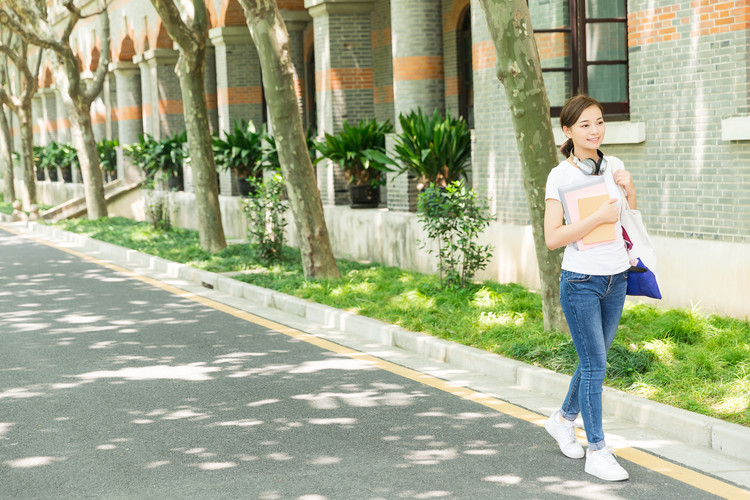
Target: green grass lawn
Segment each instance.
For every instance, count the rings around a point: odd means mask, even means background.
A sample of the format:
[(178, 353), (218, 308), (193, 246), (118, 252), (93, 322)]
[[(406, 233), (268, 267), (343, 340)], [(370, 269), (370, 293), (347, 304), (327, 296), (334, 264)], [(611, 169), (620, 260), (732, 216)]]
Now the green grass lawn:
[[(95, 221), (79, 220), (57, 223), (60, 228), (214, 272), (254, 270), (236, 279), (384, 321), (563, 373), (572, 374), (578, 359), (568, 334), (543, 331), (540, 296), (519, 285), (503, 285), (489, 281), (456, 292), (441, 290), (437, 277), (380, 265), (337, 260), (342, 279), (309, 281), (304, 278), (297, 249), (285, 248), (282, 262), (271, 264), (260, 263), (253, 247), (247, 244), (232, 245), (214, 256), (200, 249), (197, 232), (177, 229), (166, 232), (154, 230), (151, 225), (120, 218), (111, 218)], [(610, 353), (606, 384), (632, 394), (750, 427), (750, 325), (749, 321), (704, 314), (696, 309), (670, 309), (627, 303), (620, 328)]]

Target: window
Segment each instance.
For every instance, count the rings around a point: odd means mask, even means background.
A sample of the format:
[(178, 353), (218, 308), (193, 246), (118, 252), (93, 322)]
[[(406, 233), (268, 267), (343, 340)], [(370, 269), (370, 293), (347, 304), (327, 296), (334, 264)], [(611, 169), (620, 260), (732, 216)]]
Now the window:
[(529, 0), (528, 3), (540, 56), (545, 85), (550, 102), (552, 116), (558, 116), (566, 99), (579, 93), (587, 94), (601, 102), (608, 117), (627, 118), (629, 113), (627, 30), (626, 0)]
[(466, 8), (462, 14), (457, 37), (458, 43), (457, 51), (458, 69), (459, 115), (465, 119), (470, 129), (474, 127), (474, 105), (473, 82), (472, 41), (471, 18), (470, 8)]

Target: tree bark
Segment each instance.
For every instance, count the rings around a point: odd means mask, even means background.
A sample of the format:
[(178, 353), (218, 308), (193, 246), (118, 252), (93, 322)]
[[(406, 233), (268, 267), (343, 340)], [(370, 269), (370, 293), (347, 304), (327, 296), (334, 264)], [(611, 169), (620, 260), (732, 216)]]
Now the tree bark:
[(24, 188), (22, 192), (22, 199), (23, 207), (28, 210), (30, 206), (37, 203), (36, 184), (36, 179), (33, 161), (33, 125), (31, 117), (31, 105), (18, 108), (17, 115), (19, 119), (19, 124), (21, 140), (21, 157), (23, 169)]
[(222, 223), (215, 163), (210, 132), (204, 85), (205, 45), (202, 50), (192, 55), (198, 62), (190, 64), (184, 54), (181, 54), (176, 68), (180, 83), (183, 100), (185, 122), (195, 189), (196, 205), (199, 224), (199, 232), (201, 247), (208, 252), (218, 252), (227, 246)]
[[(77, 103), (67, 103), (66, 106), (76, 108), (75, 112), (70, 113), (70, 128), (72, 144), (76, 149), (83, 180), (88, 219), (97, 219), (109, 216), (104, 192), (102, 171), (99, 167), (99, 158), (90, 115), (90, 104), (79, 102)], [(64, 104), (67, 99), (63, 99)]]
[(10, 128), (5, 111), (4, 107), (0, 104), (0, 149), (2, 149), (4, 156), (4, 167), (3, 171), (4, 183), (3, 196), (6, 203), (12, 203), (15, 199), (14, 173), (12, 157), (13, 147), (12, 138), (10, 132)]
[(13, 15), (0, 6), (0, 23), (6, 25), (28, 43), (52, 50), (55, 54), (52, 60), (57, 86), (70, 117), (72, 139), (77, 151), (83, 179), (88, 219), (95, 219), (108, 216), (102, 178), (90, 116), (90, 110), (93, 100), (101, 93), (111, 57), (109, 17), (105, 7), (99, 13), (101, 24), (101, 45), (99, 65), (92, 81), (88, 84), (81, 80), (76, 57), (70, 45), (70, 36), (76, 24), (83, 17), (72, 1), (63, 5), (70, 12), (65, 18), (62, 34), (58, 34), (47, 21), (47, 14), (44, 2), (36, 2), (36, 6), (21, 0), (5, 0)]
[(178, 44), (180, 55), (175, 70), (179, 80), (182, 96), (187, 138), (193, 177), (201, 248), (212, 253), (218, 252), (227, 246), (222, 223), (215, 163), (204, 91), (205, 56), (207, 39), (208, 16), (205, 4), (202, 0), (193, 0), (192, 17), (184, 21), (173, 0), (151, 0), (160, 17), (169, 35)]
[(567, 331), (567, 326), (559, 301), (559, 278), (561, 266), (561, 252), (548, 250), (544, 236), (545, 189), (547, 177), (551, 169), (559, 162), (550, 119), (549, 104), (542, 75), (540, 60), (531, 24), (528, 8), (525, 0), (480, 0), (494, 45), (497, 59), (497, 75), (505, 89), (515, 131), (517, 146), (521, 158), (523, 180), (526, 193), (540, 274), (542, 303), (545, 329)]
[(293, 83), (293, 73), (288, 32), (279, 11), (275, 0), (240, 0), (253, 39), (258, 51), (262, 69), (264, 90), (270, 113), (282, 171), (290, 202), (290, 206), (297, 230), (304, 273), (307, 278), (335, 278), (340, 276), (331, 246), (320, 195), (306, 143), (306, 139)]
[[(29, 67), (27, 42), (20, 39), (13, 40), (11, 32), (4, 32), (0, 45), (0, 79), (3, 83), (0, 87), (0, 101), (18, 117), (21, 140), (21, 148), (20, 155), (24, 181), (24, 186), (21, 196), (23, 205), (27, 209), (33, 204), (37, 204), (36, 189), (36, 177), (34, 172), (33, 153), (33, 139), (32, 100), (37, 90), (37, 78), (41, 61), (41, 53), (37, 54), (36, 63)], [(14, 177), (11, 151), (13, 146), (9, 128), (3, 109), (2, 123), (4, 139), (6, 143), (6, 151), (9, 161), (6, 177), (5, 196), (8, 202), (12, 202), (15, 198)], [(18, 85), (16, 89), (17, 96), (10, 93), (13, 86), (8, 84), (7, 62), (10, 58), (18, 73)]]

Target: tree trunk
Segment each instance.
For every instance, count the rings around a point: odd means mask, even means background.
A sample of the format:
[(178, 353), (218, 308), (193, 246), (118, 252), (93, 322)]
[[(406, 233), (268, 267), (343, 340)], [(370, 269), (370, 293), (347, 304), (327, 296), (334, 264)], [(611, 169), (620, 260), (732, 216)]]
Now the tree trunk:
[(36, 178), (34, 170), (33, 153), (33, 124), (31, 118), (31, 109), (29, 104), (28, 109), (25, 107), (18, 108), (18, 114), (21, 139), (21, 158), (24, 182), (24, 188), (22, 194), (22, 201), (24, 209), (28, 210), (32, 204), (37, 204), (36, 183)]
[(480, 0), (494, 45), (497, 59), (497, 75), (505, 89), (515, 131), (517, 146), (521, 159), (523, 180), (526, 193), (540, 274), (542, 303), (545, 329), (568, 331), (559, 301), (559, 279), (561, 264), (561, 252), (548, 250), (544, 237), (545, 182), (551, 169), (559, 162), (550, 120), (549, 103), (543, 81), (540, 60), (533, 33), (528, 8), (525, 0)]
[(298, 235), (304, 273), (307, 278), (333, 278), (340, 277), (331, 246), (319, 191), (308, 151), (300, 113), (293, 83), (293, 69), (290, 53), (289, 36), (275, 0), (241, 0), (248, 26), (258, 51), (262, 69), (264, 90), (270, 113), (282, 171)]
[[(222, 223), (215, 163), (212, 146), (206, 102), (204, 95), (205, 48), (191, 54), (189, 59), (182, 50), (176, 69), (180, 84), (183, 101), (185, 122), (193, 177), (201, 248), (212, 253), (218, 252), (227, 246)], [(191, 65), (188, 60), (194, 61)]]
[(98, 153), (90, 116), (90, 106), (83, 104), (74, 106), (74, 110), (70, 115), (70, 130), (72, 143), (76, 149), (83, 181), (88, 218), (92, 220), (107, 217), (108, 213), (104, 193), (102, 172), (99, 166)]
[(13, 147), (9, 124), (5, 112), (4, 107), (0, 104), (0, 148), (3, 152), (5, 157), (3, 162), (4, 166), (3, 172), (4, 184), (3, 196), (6, 203), (11, 203), (15, 200), (14, 173), (12, 158)]

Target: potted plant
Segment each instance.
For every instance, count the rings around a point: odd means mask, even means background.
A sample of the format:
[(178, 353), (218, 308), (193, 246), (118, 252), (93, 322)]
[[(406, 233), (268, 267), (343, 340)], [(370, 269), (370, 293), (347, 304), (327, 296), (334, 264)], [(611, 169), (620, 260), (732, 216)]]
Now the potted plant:
[(394, 151), (401, 166), (400, 173), (409, 171), (417, 178), (419, 191), (433, 183), (442, 189), (457, 180), (466, 179), (471, 157), (471, 137), (469, 128), (464, 120), (451, 118), (449, 114), (443, 119), (437, 109), (431, 117), (425, 114), (419, 109), (405, 115), (401, 114), (399, 118), (402, 130), (396, 137)]
[(241, 121), (235, 122), (233, 132), (225, 135), (224, 139), (214, 136), (212, 146), (217, 166), (222, 169), (233, 169), (237, 178), (240, 195), (247, 196), (250, 192), (250, 185), (247, 178), (258, 177), (260, 173), (260, 164), (263, 154), (263, 140), (266, 135), (264, 126), (257, 130), (252, 122)]
[(316, 163), (326, 158), (339, 164), (343, 170), (348, 181), (352, 208), (363, 208), (376, 207), (379, 202), (379, 186), (385, 183), (381, 173), (394, 170), (389, 165), (396, 165), (385, 153), (385, 135), (393, 130), (389, 121), (378, 123), (374, 119), (368, 122), (364, 120), (360, 122), (358, 126), (351, 126), (344, 120), (342, 131), (335, 135), (326, 133), (323, 141), (315, 144), (316, 149), (323, 155), (316, 159)]
[(97, 148), (99, 160), (99, 164), (108, 181), (116, 180), (117, 176), (117, 152), (116, 148), (120, 145), (118, 140), (108, 140), (104, 139), (97, 143)]
[[(45, 181), (44, 166), (41, 164), (44, 158), (45, 148), (44, 146), (32, 146), (33, 150), (33, 157), (32, 161), (35, 168), (36, 174), (36, 179), (39, 181)], [(17, 152), (13, 152), (13, 156), (18, 163), (20, 163), (20, 154)]]
[(141, 169), (148, 184), (153, 185), (161, 172), (167, 179), (167, 186), (169, 190), (183, 190), (183, 164), (186, 154), (184, 147), (186, 140), (186, 132), (183, 132), (159, 141), (148, 134), (139, 135), (139, 142), (124, 147), (124, 151), (126, 155), (130, 156)]

